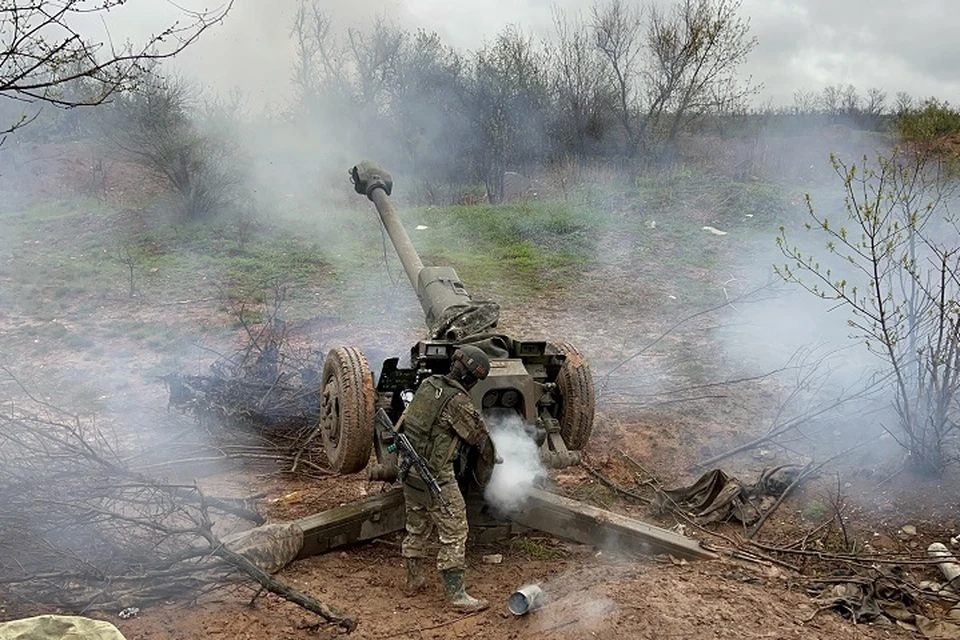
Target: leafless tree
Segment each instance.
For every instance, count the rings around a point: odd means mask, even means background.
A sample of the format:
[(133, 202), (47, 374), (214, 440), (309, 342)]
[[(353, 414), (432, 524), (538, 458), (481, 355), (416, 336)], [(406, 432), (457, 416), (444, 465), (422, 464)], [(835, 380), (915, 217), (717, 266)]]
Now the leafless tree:
[(894, 110), (897, 115), (903, 114), (913, 110), (916, 106), (916, 102), (910, 94), (904, 91), (900, 91), (896, 93)]
[(559, 10), (555, 10), (553, 15), (556, 40), (550, 51), (551, 57), (551, 88), (554, 112), (552, 134), (560, 140), (562, 150), (582, 157), (586, 155), (589, 140), (601, 141), (605, 133), (608, 117), (612, 115), (613, 94), (607, 68), (592, 42), (582, 16), (570, 19)]
[(499, 202), (503, 196), (503, 183), (504, 171), (543, 156), (546, 126), (547, 84), (547, 54), (516, 27), (508, 27), (499, 33), (495, 41), (477, 52), (473, 62), (473, 77), (466, 107), (476, 125), (474, 161), (486, 186), (490, 202)]
[(886, 93), (882, 90), (878, 88), (870, 88), (867, 93), (867, 97), (864, 109), (867, 114), (874, 117), (882, 115), (886, 108)]
[(236, 115), (236, 106), (208, 105), (205, 122), (200, 122), (203, 111), (196, 103), (196, 91), (184, 80), (174, 77), (163, 77), (152, 70), (142, 79), (139, 88), (118, 98), (103, 118), (102, 129), (106, 137), (118, 147), (163, 175), (180, 196), (186, 218), (203, 218), (236, 201), (238, 188), (241, 184), (243, 156), (234, 133), (226, 123), (230, 114)]
[(841, 107), (843, 112), (848, 115), (852, 115), (858, 113), (861, 107), (861, 98), (855, 86), (851, 84), (849, 84), (841, 90)]
[(594, 4), (591, 23), (596, 45), (606, 62), (614, 84), (617, 116), (626, 138), (625, 154), (632, 158), (639, 153), (648, 158), (659, 159), (671, 152), (678, 135), (690, 123), (707, 115), (728, 113), (740, 107), (758, 88), (737, 79), (736, 72), (756, 45), (756, 39), (749, 36), (749, 22), (738, 16), (739, 0), (685, 0), (668, 12), (655, 7), (644, 13), (621, 0), (609, 0), (604, 4)]
[(468, 62), (455, 50), (444, 45), (436, 33), (418, 31), (409, 39), (395, 76), (388, 86), (392, 133), (402, 154), (403, 165), (426, 187), (428, 199), (435, 201), (441, 183), (448, 182), (461, 187), (465, 177), (459, 163), (450, 161), (451, 157), (463, 157), (464, 151), (470, 148), (473, 123), (466, 105)]
[(368, 109), (373, 111), (386, 106), (387, 93), (397, 75), (410, 35), (382, 17), (376, 17), (362, 29), (354, 28), (347, 29), (345, 34), (338, 33), (332, 19), (317, 0), (301, 0), (294, 21), (292, 33), (296, 43), (297, 56), (294, 68), (294, 82), (300, 95), (301, 104), (311, 108)]
[(309, 109), (316, 109), (322, 96), (327, 97), (334, 88), (343, 96), (348, 95), (342, 61), (342, 51), (338, 48), (338, 43), (331, 33), (331, 19), (316, 3), (310, 4), (306, 0), (302, 0), (298, 7), (292, 28), (292, 33), (296, 46), (296, 60), (294, 64), (293, 75), (294, 84), (297, 89), (299, 103)]
[[(0, 0), (0, 97), (23, 104), (22, 116), (12, 122), (0, 123), (0, 137), (10, 133), (34, 119), (43, 104), (67, 108), (102, 104), (115, 93), (135, 86), (149, 63), (175, 56), (196, 40), (204, 31), (225, 18), (232, 6), (234, 0), (224, 0), (224, 4), (212, 10), (194, 11), (179, 9), (185, 19), (164, 27), (145, 42), (118, 48), (110, 42), (96, 42), (84, 37), (74, 26), (79, 17), (104, 14), (132, 3), (127, 0), (101, 0), (92, 3), (85, 0)], [(80, 82), (82, 90), (75, 90)]]
[(840, 220), (815, 209), (808, 195), (809, 227), (825, 238), (825, 255), (817, 256), (790, 243), (783, 227), (778, 243), (789, 262), (776, 268), (783, 278), (799, 284), (818, 297), (835, 302), (852, 313), (848, 323), (854, 337), (864, 342), (868, 350), (879, 357), (893, 383), (889, 393), (900, 424), (886, 427), (891, 435), (908, 452), (910, 467), (935, 474), (958, 460), (957, 436), (960, 417), (960, 310), (956, 301), (960, 296), (960, 229), (948, 206), (955, 186), (943, 173), (935, 157), (920, 153), (896, 151), (890, 156), (856, 165), (833, 158), (834, 167), (843, 184), (846, 213)]
[(376, 109), (385, 102), (385, 95), (390, 85), (397, 76), (408, 41), (408, 33), (378, 16), (365, 30), (349, 29), (347, 37), (350, 64), (354, 68), (356, 89), (356, 102), (364, 108)]
[(645, 100), (642, 87), (641, 64), (644, 50), (643, 33), (643, 14), (639, 9), (628, 4), (623, 0), (611, 0), (604, 5), (598, 3), (593, 5), (590, 26), (593, 33), (595, 45), (606, 63), (614, 87), (617, 119), (625, 134), (627, 155), (633, 157), (644, 139), (646, 122), (642, 117)]
[(819, 104), (819, 95), (814, 91), (803, 89), (797, 89), (793, 95), (793, 105), (795, 113), (802, 114), (810, 114), (818, 110)]
[(727, 114), (742, 106), (747, 98), (756, 92), (757, 87), (740, 81), (735, 74), (758, 42), (749, 35), (749, 22), (739, 17), (740, 0), (686, 0), (667, 13), (652, 9), (647, 34), (647, 43), (652, 52), (652, 63), (647, 72), (647, 129), (656, 133), (646, 147), (657, 155), (670, 153), (680, 131), (688, 124), (709, 114)]

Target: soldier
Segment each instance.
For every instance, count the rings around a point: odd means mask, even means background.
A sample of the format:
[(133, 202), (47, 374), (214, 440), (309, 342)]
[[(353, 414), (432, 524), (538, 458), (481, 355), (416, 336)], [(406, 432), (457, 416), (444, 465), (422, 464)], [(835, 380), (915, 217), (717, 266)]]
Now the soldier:
[(464, 587), (465, 547), (468, 531), (464, 497), (458, 484), (458, 476), (470, 471), (481, 486), (488, 480), (495, 460), (494, 446), (481, 416), (471, 401), (468, 390), (489, 374), (489, 358), (478, 347), (463, 345), (455, 351), (450, 373), (446, 375), (434, 375), (424, 380), (405, 412), (398, 426), (407, 436), (441, 487), (441, 494), (449, 506), (444, 508), (434, 500), (427, 486), (413, 468), (403, 483), (406, 508), (406, 536), (401, 547), (407, 573), (406, 587), (408, 593), (416, 593), (424, 585), (423, 560), (427, 554), (428, 537), (437, 530), (440, 545), (436, 564), (442, 575), (444, 589), (449, 603), (458, 611), (478, 611), (487, 607), (487, 603), (468, 595)]

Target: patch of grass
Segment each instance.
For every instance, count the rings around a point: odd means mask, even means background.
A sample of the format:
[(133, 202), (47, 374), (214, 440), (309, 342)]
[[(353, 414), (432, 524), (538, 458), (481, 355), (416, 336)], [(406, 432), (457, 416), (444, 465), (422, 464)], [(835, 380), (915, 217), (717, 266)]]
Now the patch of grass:
[(603, 259), (616, 260), (632, 269), (638, 279), (658, 283), (668, 283), (674, 295), (697, 300), (715, 300), (722, 294), (720, 277), (730, 278), (725, 268), (756, 254), (757, 245), (772, 246), (779, 225), (784, 218), (795, 213), (796, 207), (791, 204), (799, 196), (774, 185), (750, 181), (739, 181), (725, 175), (692, 168), (644, 173), (636, 177), (633, 190), (612, 192), (606, 195), (607, 208), (620, 211), (615, 217), (608, 217), (605, 230), (616, 236), (632, 236), (631, 251), (622, 251), (618, 254), (605, 254)]
[(268, 320), (268, 315), (266, 311), (259, 309), (250, 309), (244, 308), (239, 313), (239, 315), (232, 324), (232, 328), (240, 328), (245, 325), (250, 326), (263, 323)]
[(685, 224), (699, 230), (706, 224), (724, 230), (736, 229), (742, 232), (746, 230), (775, 228), (790, 209), (790, 201), (798, 197), (779, 186), (752, 181), (748, 182), (738, 181), (724, 175), (685, 169), (666, 174), (659, 173), (642, 176), (637, 180), (636, 190), (631, 197), (637, 210), (643, 213), (642, 223), (655, 219), (658, 225)]
[(48, 203), (5, 218), (5, 237), (0, 250), (0, 280), (8, 284), (0, 293), (0, 303), (30, 315), (40, 312), (55, 314), (81, 298), (123, 298), (131, 294), (155, 300), (199, 298), (222, 295), (228, 299), (248, 299), (282, 281), (288, 285), (294, 297), (328, 276), (330, 270), (325, 252), (306, 235), (267, 225), (258, 226), (258, 233), (243, 243), (237, 242), (233, 219), (227, 216), (206, 221), (185, 223), (165, 218), (160, 212), (120, 210), (101, 204), (78, 200)]
[(523, 536), (519, 536), (512, 538), (509, 542), (509, 546), (510, 550), (521, 554), (532, 560), (539, 560), (544, 561), (560, 559), (567, 555), (565, 550), (557, 546), (555, 542), (549, 539), (537, 537)]
[(590, 261), (596, 241), (597, 217), (590, 209), (557, 202), (521, 201), (497, 205), (481, 204), (417, 209), (409, 214), (411, 227), (423, 226), (428, 227), (411, 233), (414, 244), (418, 247), (426, 263), (455, 267), (466, 283), (484, 284), (495, 281), (534, 288), (560, 286), (576, 276), (577, 269)]
[(573, 491), (573, 497), (580, 500), (605, 509), (609, 509), (614, 505), (617, 495), (607, 486), (599, 482), (588, 482), (582, 484)]
[(28, 336), (36, 339), (47, 340), (60, 340), (70, 333), (68, 329), (62, 324), (56, 321), (52, 321), (44, 324), (31, 327), (26, 331)]
[(805, 520), (813, 521), (817, 522), (821, 521), (826, 514), (827, 510), (823, 503), (819, 502), (810, 502), (802, 509), (802, 515)]

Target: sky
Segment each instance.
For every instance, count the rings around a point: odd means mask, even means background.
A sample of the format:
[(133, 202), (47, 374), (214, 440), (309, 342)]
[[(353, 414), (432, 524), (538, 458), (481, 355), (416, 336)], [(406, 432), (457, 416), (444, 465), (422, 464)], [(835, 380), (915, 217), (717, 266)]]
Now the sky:
[[(818, 90), (828, 85), (854, 85), (863, 93), (876, 86), (892, 97), (901, 90), (917, 97), (935, 96), (960, 105), (960, 48), (954, 45), (960, 29), (960, 15), (953, 0), (742, 0), (740, 15), (750, 20), (752, 34), (759, 41), (742, 72), (763, 86), (757, 103), (792, 104), (795, 89)], [(209, 32), (176, 62), (180, 70), (220, 89), (239, 87), (250, 95), (252, 104), (278, 103), (289, 94), (293, 50), (289, 30), (299, 0), (238, 0), (225, 22)], [(354, 0), (348, 3), (320, 0), (339, 25), (356, 26), (382, 13), (404, 27), (438, 32), (447, 42), (463, 49), (475, 49), (494, 37), (504, 26), (516, 23), (535, 36), (550, 37), (554, 7), (568, 14), (588, 13), (593, 0)], [(176, 10), (172, 0), (133, 0), (109, 17), (107, 24), (114, 39), (142, 39), (174, 18)], [(180, 0), (179, 6), (214, 8), (216, 0)], [(678, 0), (660, 0), (667, 7)]]

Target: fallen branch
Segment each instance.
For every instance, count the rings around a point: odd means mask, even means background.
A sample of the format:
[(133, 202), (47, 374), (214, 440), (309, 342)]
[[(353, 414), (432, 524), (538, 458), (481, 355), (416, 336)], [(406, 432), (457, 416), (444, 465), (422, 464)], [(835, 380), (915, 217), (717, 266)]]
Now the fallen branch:
[(658, 336), (643, 347), (620, 361), (601, 377), (601, 381), (597, 388), (597, 395), (604, 393), (611, 375), (648, 351), (682, 325), (697, 318), (730, 306), (734, 301), (746, 300), (758, 293), (771, 288), (772, 281), (750, 291), (740, 294), (732, 300), (727, 300), (723, 303), (690, 314), (677, 321)]
[(318, 615), (328, 622), (333, 623), (344, 629), (348, 633), (352, 632), (357, 626), (356, 618), (343, 613), (336, 608), (294, 589), (262, 570), (247, 558), (233, 551), (218, 540), (212, 533), (209, 527), (205, 526), (198, 530), (213, 548), (213, 553), (230, 564), (236, 567), (267, 590)]
[[(779, 495), (774, 504), (761, 515), (757, 521), (746, 534), (748, 539), (753, 538), (759, 531), (770, 516), (776, 511), (786, 498), (799, 484), (815, 471), (811, 469), (812, 462), (809, 462), (801, 471), (791, 484)], [(822, 464), (816, 468), (821, 468)]]
[(801, 377), (796, 386), (781, 404), (771, 426), (765, 433), (749, 441), (693, 465), (689, 470), (693, 471), (714, 466), (718, 463), (737, 454), (753, 449), (765, 443), (775, 443), (777, 438), (810, 422), (837, 410), (848, 403), (866, 399), (885, 382), (887, 378), (873, 380), (858, 391), (849, 395), (841, 395), (836, 399), (820, 405), (816, 408), (808, 410), (789, 419), (781, 419), (788, 405), (799, 397), (800, 391), (809, 387), (812, 383), (817, 369), (821, 364), (822, 358), (810, 371)]
[(818, 472), (830, 463), (837, 459), (849, 454), (870, 443), (872, 441), (864, 441), (850, 448), (831, 456), (816, 466), (812, 466), (813, 461), (808, 462), (794, 481), (778, 497), (775, 503), (766, 511), (763, 514), (750, 530), (747, 535), (748, 539), (753, 538), (763, 525), (770, 515), (776, 511), (790, 493), (804, 480), (808, 477)]
[(748, 545), (768, 552), (815, 558), (821, 560), (829, 560), (848, 563), (870, 569), (873, 564), (922, 566), (938, 565), (938, 560), (932, 559), (924, 559), (920, 560), (907, 557), (894, 556), (877, 554), (864, 554), (860, 555), (838, 554), (821, 551), (794, 549), (765, 544), (749, 539)]
[(591, 475), (598, 479), (605, 485), (620, 494), (647, 505), (651, 504), (651, 499), (624, 488), (615, 483), (600, 471), (594, 468), (584, 461), (581, 460), (580, 465), (583, 468)]

